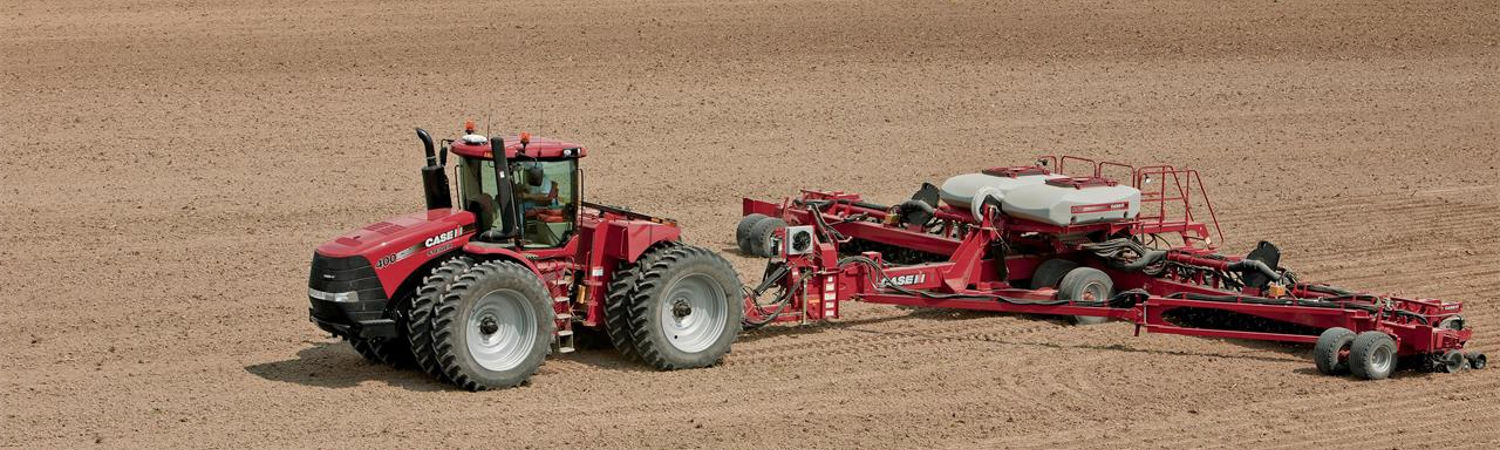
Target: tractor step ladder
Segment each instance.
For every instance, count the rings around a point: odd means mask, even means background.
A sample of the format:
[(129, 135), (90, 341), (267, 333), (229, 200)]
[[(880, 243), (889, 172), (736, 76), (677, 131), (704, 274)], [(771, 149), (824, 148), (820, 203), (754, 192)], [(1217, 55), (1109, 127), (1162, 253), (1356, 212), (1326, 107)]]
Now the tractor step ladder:
[[(563, 325), (559, 327), (556, 333), (555, 348), (556, 352), (560, 354), (573, 353), (576, 348), (573, 329), (572, 331), (572, 314), (568, 313), (557, 313), (555, 319), (561, 322)], [(561, 304), (566, 308), (572, 298), (565, 296), (560, 297), (554, 297), (554, 303)]]
[(575, 351), (574, 334), (573, 330), (559, 330), (557, 333), (557, 349), (558, 353), (571, 353)]

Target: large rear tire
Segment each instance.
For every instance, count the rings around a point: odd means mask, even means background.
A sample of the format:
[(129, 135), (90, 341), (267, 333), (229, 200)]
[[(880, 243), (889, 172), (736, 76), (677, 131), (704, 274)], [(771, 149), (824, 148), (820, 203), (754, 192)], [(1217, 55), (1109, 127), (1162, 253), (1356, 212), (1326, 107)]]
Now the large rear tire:
[(680, 245), (654, 249), (637, 262), (639, 277), (627, 296), (629, 328), (636, 353), (647, 364), (662, 371), (712, 366), (722, 360), (740, 331), (743, 312), (742, 286), (732, 265), (720, 255), (700, 247)]
[(1332, 327), (1321, 333), (1313, 349), (1313, 357), (1315, 365), (1320, 372), (1327, 375), (1338, 375), (1349, 372), (1349, 364), (1348, 357), (1342, 354), (1348, 351), (1355, 338), (1355, 333), (1351, 330), (1340, 327)]
[[(1114, 295), (1112, 280), (1104, 273), (1097, 269), (1086, 267), (1079, 267), (1067, 272), (1062, 278), (1058, 286), (1058, 298), (1084, 302), (1106, 302)], [(1103, 323), (1108, 321), (1108, 317), (1090, 316), (1073, 316), (1074, 322), (1079, 325), (1090, 325)]]
[(640, 359), (635, 347), (634, 337), (631, 330), (631, 297), (641, 276), (644, 266), (649, 266), (648, 258), (657, 253), (649, 250), (633, 264), (622, 264), (613, 274), (604, 308), (605, 322), (605, 330), (612, 344), (626, 361), (636, 361)]
[(538, 277), (524, 266), (508, 261), (492, 261), (473, 266), (450, 285), (448, 293), (434, 306), (433, 327), (433, 342), (435, 354), (448, 380), (459, 387), (473, 391), (514, 387), (528, 381), (549, 354), (555, 330), (555, 315), (550, 297)]
[(433, 347), (432, 319), (435, 305), (448, 293), (451, 283), (473, 265), (473, 260), (466, 256), (459, 256), (450, 259), (434, 268), (419, 287), (407, 310), (405, 328), (407, 337), (416, 365), (423, 371), (440, 380), (448, 381)]

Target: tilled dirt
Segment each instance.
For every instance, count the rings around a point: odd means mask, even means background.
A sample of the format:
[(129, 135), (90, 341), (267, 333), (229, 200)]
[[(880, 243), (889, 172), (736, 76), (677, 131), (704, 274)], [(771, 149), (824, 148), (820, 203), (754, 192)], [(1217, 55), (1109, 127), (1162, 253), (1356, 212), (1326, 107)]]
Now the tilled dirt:
[(558, 2), (16, 1), (0, 9), (0, 266), (0, 414), (0, 447), (116, 447), (920, 447), (1494, 447), (1500, 444), (1500, 370), (1443, 375), (1408, 373), (1377, 383), (1317, 375), (1305, 347), (1167, 336), (1132, 337), (1129, 324), (1076, 327), (1045, 318), (849, 305), (836, 323), (748, 332), (720, 368), (653, 372), (598, 349), (551, 359), (528, 387), (484, 394), (454, 391), (419, 374), (369, 364), (306, 322), (305, 282), (312, 247), (345, 230), (420, 207), (418, 125), (450, 137), (464, 118), (587, 144), (587, 196), (680, 220), (690, 241), (729, 253), (746, 280), (759, 276), (760, 262), (733, 254), (732, 230), (742, 196), (780, 197), (800, 187), (852, 190), (885, 202), (951, 174), (1063, 152), (1135, 163), (1178, 163), (1203, 171), (1220, 212), (1230, 252), (1268, 238), (1288, 250), (1283, 262), (1308, 277), (1371, 290), (1465, 301), (1477, 349), (1491, 351), (1500, 331), (1500, 131), (1500, 4), (1489, 2), (1125, 1), (997, 2), (564, 0)]

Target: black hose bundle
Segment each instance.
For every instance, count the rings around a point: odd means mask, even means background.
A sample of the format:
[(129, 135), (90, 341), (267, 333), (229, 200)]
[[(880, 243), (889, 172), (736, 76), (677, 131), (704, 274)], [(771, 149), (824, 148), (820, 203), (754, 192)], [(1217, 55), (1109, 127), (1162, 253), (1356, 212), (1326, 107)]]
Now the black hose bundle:
[(1123, 271), (1141, 271), (1162, 261), (1167, 256), (1167, 251), (1149, 249), (1133, 239), (1127, 238), (1118, 238), (1102, 242), (1084, 244), (1080, 246), (1082, 249), (1092, 251), (1103, 260), (1112, 268)]
[(827, 200), (820, 200), (800, 201), (799, 199), (798, 203), (809, 207), (809, 214), (813, 219), (816, 224), (816, 230), (824, 232), (830, 241), (839, 243), (846, 242), (848, 238), (829, 225), (822, 216), (822, 208), (831, 204), (834, 202)]

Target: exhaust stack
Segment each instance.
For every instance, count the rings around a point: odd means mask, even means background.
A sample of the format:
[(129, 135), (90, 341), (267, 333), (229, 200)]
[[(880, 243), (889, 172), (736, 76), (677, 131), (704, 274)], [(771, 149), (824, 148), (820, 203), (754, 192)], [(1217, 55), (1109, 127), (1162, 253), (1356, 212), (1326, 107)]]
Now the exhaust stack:
[(452, 208), (452, 200), (449, 187), (449, 181), (446, 175), (444, 167), (445, 161), (440, 161), (435, 153), (434, 143), (428, 132), (418, 127), (416, 132), (424, 147), (426, 163), (421, 170), (427, 210)]

